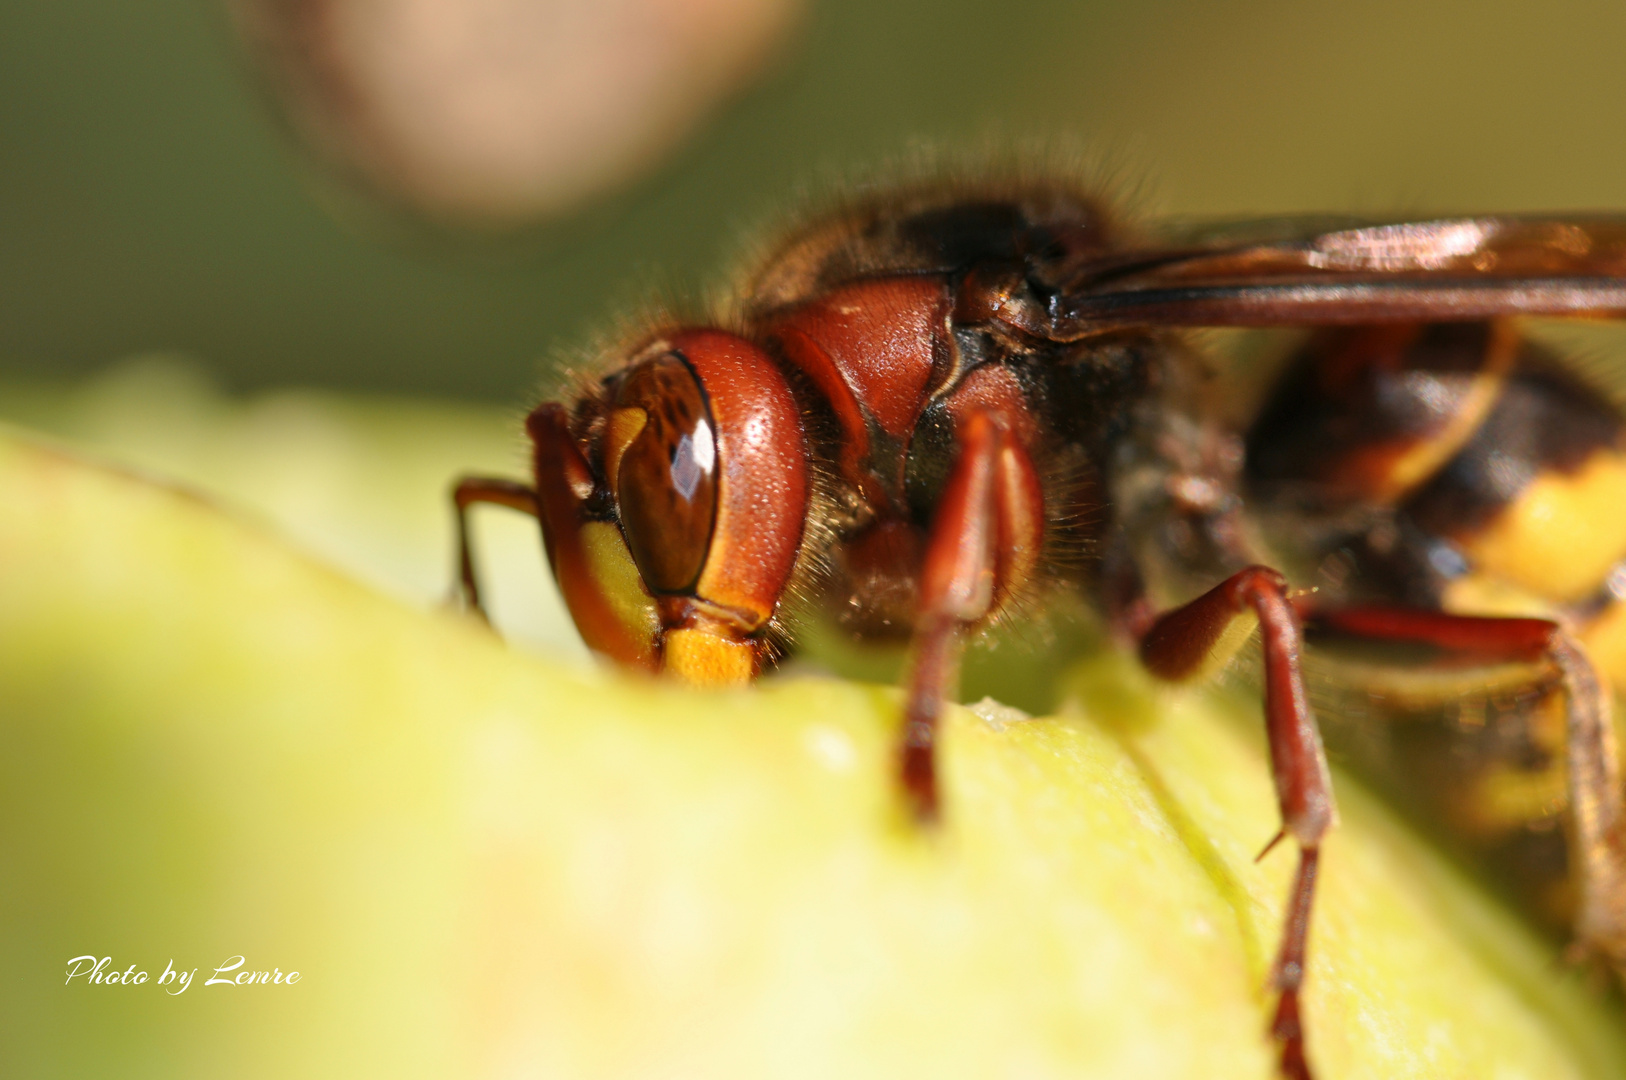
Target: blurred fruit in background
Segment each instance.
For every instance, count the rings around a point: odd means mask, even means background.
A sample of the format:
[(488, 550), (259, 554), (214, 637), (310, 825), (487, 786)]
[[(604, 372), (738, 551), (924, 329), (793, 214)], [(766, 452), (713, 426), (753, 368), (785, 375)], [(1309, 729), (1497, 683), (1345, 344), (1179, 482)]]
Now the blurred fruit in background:
[(681, 142), (717, 103), (760, 69), (788, 31), (800, 4), (793, 0), (231, 0), (235, 22), (295, 129), (318, 153), (390, 202), (400, 202), (430, 218), (486, 227), (512, 226), (564, 211), (591, 194), (627, 182)]

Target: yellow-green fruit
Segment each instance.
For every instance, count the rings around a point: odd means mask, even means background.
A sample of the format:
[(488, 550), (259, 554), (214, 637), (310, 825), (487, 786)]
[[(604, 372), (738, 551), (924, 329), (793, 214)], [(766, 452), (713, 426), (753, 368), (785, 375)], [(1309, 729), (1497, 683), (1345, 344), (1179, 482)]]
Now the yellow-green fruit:
[[(0, 443), (0, 1063), (6, 1076), (409, 1077), (1268, 1077), (1266, 978), (1294, 856), (1286, 845), (1258, 866), (1252, 858), (1277, 825), (1253, 702), (1216, 694), (1158, 696), (1118, 657), (1088, 661), (1071, 715), (1035, 720), (995, 707), (952, 710), (943, 742), (947, 823), (930, 836), (900, 824), (889, 775), (895, 691), (813, 678), (772, 680), (753, 690), (707, 695), (553, 664), (515, 652), (465, 618), (415, 611), (348, 581), (200, 501), (5, 435)], [(1311, 1054), (1323, 1077), (1605, 1077), (1626, 1074), (1626, 1049), (1612, 1005), (1553, 969), (1553, 951), (1475, 891), (1340, 776), (1343, 825), (1326, 846), (1306, 1001)], [(140, 985), (65, 981), (71, 959), (89, 953), (150, 976)], [(296, 985), (202, 985), (236, 955), (252, 970), (299, 971)], [(183, 994), (157, 982), (169, 963), (198, 974)]]

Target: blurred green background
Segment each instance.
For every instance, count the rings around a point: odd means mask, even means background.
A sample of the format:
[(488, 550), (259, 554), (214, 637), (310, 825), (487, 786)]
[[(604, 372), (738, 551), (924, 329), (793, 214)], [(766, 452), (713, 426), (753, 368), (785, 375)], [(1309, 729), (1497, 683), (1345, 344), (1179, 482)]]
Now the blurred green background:
[(1171, 1), (995, 4), (976, 0), (819, 0), (763, 79), (736, 96), (678, 155), (630, 187), (551, 225), (496, 242), (454, 242), (327, 207), (352, 205), (300, 154), (243, 62), (222, 10), (204, 0), (24, 0), (0, 5), (0, 378), (72, 378), (133, 352), (170, 349), (199, 356), (232, 388), (299, 384), (520, 402), (537, 382), (550, 350), (599, 326), (652, 281), (703, 282), (723, 265), (745, 229), (813, 176), (886, 159), (916, 139), (954, 146), (994, 138), (1060, 137), (1096, 149), (1145, 190), (1149, 212), (1222, 214), (1318, 210), (1382, 212), (1625, 207), (1626, 5), (1569, 0), (1538, 5), (1466, 3), (1212, 4)]

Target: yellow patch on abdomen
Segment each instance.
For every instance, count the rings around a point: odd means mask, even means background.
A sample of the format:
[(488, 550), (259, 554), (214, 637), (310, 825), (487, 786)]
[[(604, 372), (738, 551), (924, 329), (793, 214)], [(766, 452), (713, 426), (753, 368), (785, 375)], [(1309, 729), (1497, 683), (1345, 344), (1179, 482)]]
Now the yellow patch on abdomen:
[(1626, 456), (1612, 448), (1596, 451), (1573, 473), (1551, 471), (1537, 477), (1480, 532), (1460, 539), (1458, 544), (1478, 570), (1554, 602), (1576, 602), (1597, 592), (1609, 571), (1626, 555)]

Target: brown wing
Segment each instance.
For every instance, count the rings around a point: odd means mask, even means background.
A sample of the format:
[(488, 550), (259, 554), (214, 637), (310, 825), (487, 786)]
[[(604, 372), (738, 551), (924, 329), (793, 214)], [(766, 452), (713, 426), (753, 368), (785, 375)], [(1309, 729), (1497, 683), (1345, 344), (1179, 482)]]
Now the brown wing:
[(1626, 316), (1626, 215), (1580, 215), (1568, 217), (1487, 216), (1318, 230), (1321, 223), (1289, 219), (1223, 227), (1192, 235), (1192, 242), (1167, 249), (1121, 253), (1071, 267), (1064, 282), (1047, 299), (1054, 336), (1065, 339), (1132, 326), (1294, 326), (1479, 320), (1508, 314)]

